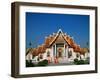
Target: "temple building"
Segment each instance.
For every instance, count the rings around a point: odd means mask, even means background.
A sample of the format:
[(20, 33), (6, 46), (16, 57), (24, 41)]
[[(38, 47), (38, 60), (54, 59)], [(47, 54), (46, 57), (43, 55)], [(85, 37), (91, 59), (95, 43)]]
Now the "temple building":
[(26, 56), (26, 60), (32, 60), (33, 62), (37, 62), (45, 59), (48, 60), (49, 63), (69, 63), (75, 61), (73, 60), (77, 58), (78, 60), (83, 59), (85, 60), (88, 56), (89, 58), (89, 50), (84, 48), (82, 48), (74, 42), (73, 38), (68, 35), (65, 33), (64, 34), (60, 28), (57, 33), (53, 33), (53, 34), (45, 38), (44, 44), (41, 45), (36, 48), (31, 48), (27, 50)]

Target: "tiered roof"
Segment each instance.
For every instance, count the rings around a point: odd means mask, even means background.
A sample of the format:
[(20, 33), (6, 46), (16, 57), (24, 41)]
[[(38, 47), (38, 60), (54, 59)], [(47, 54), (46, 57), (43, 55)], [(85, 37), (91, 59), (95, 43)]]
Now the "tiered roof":
[(75, 52), (80, 52), (81, 50), (80, 46), (76, 44), (72, 38), (68, 35), (65, 33), (64, 34), (60, 28), (59, 31), (53, 35), (50, 36), (45, 39), (45, 46), (48, 47), (52, 46), (52, 45), (56, 40), (59, 36), (61, 34), (64, 39), (70, 47), (74, 49)]
[(41, 53), (41, 54), (45, 52), (46, 50), (46, 48), (50, 48), (53, 44), (54, 42), (55, 44), (55, 42), (59, 36), (60, 35), (62, 35), (63, 38), (70, 47), (73, 48), (74, 52), (78, 52), (82, 54), (84, 53), (84, 50), (82, 48), (81, 49), (79, 45), (77, 45), (71, 37), (65, 33), (64, 34), (60, 28), (57, 33), (53, 33), (53, 35), (51, 35), (45, 38), (45, 40), (44, 44), (41, 45), (36, 48), (34, 48), (32, 49), (32, 53), (33, 55), (37, 55)]

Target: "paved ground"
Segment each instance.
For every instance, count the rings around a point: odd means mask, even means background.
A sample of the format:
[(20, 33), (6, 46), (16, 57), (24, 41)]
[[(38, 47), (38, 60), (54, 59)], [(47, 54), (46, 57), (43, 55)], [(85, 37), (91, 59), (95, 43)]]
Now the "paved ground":
[(65, 58), (60, 58), (58, 59), (59, 63), (51, 63), (47, 66), (55, 66), (68, 65), (73, 65), (75, 64), (71, 61), (67, 61), (69, 60)]
[(61, 65), (74, 65), (73, 61), (72, 63), (73, 60), (70, 60), (70, 61), (66, 58), (59, 58), (58, 61), (60, 63), (52, 63), (48, 64), (51, 66), (55, 66), (58, 65), (56, 66)]

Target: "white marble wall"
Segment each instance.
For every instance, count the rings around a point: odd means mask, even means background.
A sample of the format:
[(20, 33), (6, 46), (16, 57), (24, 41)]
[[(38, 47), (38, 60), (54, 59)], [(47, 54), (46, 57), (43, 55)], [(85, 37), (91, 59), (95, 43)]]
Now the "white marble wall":
[(30, 53), (28, 53), (26, 57), (26, 60), (32, 60), (32, 54)]
[(89, 57), (90, 55), (89, 51), (88, 53), (87, 51), (85, 54), (85, 59)]
[[(79, 61), (80, 59), (85, 60), (87, 57), (89, 57), (89, 53), (86, 53), (85, 56), (84, 55), (80, 55), (80, 53), (79, 52), (75, 52), (73, 51), (73, 48), (69, 48), (67, 47), (65, 50), (67, 50), (65, 51), (66, 52), (66, 54), (64, 53), (63, 58), (64, 60), (66, 60), (67, 63), (69, 61), (69, 62), (73, 62), (75, 58), (77, 58)], [(47, 57), (48, 50), (50, 52), (50, 57), (51, 57), (52, 63), (54, 63), (54, 52), (53, 51), (54, 49), (53, 49), (53, 46), (51, 48), (46, 49), (46, 52), (45, 53), (42, 53), (43, 56), (43, 59), (40, 59), (40, 62), (41, 60), (48, 59)], [(32, 60), (32, 55), (29, 54), (26, 56), (26, 60)], [(72, 51), (72, 56), (70, 58), (68, 58), (68, 51)], [(33, 61), (39, 62), (37, 61), (37, 59), (40, 55), (37, 56), (33, 59)], [(78, 57), (78, 58), (76, 57), (77, 54), (79, 54), (80, 57)], [(80, 58), (81, 57), (81, 58)]]

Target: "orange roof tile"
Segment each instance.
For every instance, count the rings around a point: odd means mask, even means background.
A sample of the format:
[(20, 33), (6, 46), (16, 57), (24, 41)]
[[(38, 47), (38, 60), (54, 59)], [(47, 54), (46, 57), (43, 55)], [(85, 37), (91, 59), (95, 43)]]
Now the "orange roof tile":
[(33, 49), (33, 54), (37, 54), (36, 55), (40, 53), (44, 53), (46, 49), (47, 48), (51, 46), (56, 40), (58, 38), (59, 34), (62, 34), (62, 36), (64, 39), (70, 46), (71, 47), (73, 48), (75, 52), (78, 52), (83, 53), (83, 49), (81, 48), (79, 48), (81, 47), (77, 45), (72, 38), (67, 35), (65, 35), (61, 30), (56, 33), (54, 34), (56, 35), (52, 35), (46, 38), (44, 44), (38, 47), (37, 48), (35, 51)]

